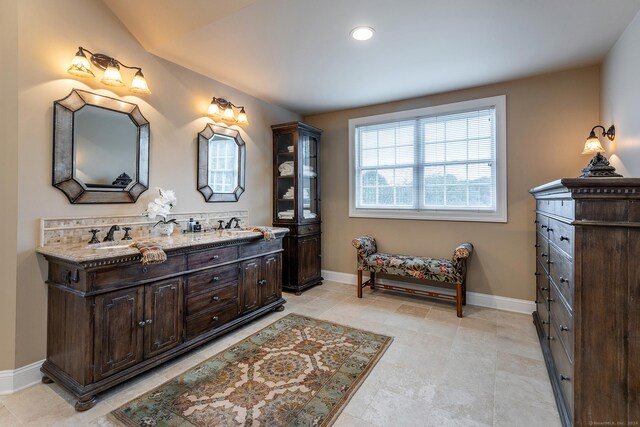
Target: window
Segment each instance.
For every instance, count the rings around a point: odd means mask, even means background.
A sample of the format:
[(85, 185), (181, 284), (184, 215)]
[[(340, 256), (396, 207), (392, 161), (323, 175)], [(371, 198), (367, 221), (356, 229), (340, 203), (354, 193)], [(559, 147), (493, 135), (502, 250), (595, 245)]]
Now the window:
[(395, 113), (353, 119), (349, 121), (350, 139), (350, 217), (364, 217), (506, 222), (506, 151), (505, 96), (494, 97)]

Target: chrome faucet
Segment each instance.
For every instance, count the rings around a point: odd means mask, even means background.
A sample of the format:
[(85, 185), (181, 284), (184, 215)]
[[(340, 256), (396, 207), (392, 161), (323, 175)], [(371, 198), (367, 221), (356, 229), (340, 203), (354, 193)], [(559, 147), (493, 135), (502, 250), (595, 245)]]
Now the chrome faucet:
[(120, 226), (118, 225), (114, 225), (112, 226), (111, 226), (106, 236), (103, 241), (107, 242), (108, 241), (114, 241), (114, 232), (120, 230)]

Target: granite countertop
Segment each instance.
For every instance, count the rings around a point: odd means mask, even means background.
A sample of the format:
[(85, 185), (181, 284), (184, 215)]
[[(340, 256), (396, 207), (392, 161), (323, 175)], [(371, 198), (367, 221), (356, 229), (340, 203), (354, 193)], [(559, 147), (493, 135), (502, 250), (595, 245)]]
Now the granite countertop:
[[(35, 251), (41, 254), (79, 263), (124, 256), (139, 255), (138, 248), (128, 246), (134, 243), (139, 243), (146, 246), (155, 245), (166, 251), (170, 251), (185, 248), (195, 248), (199, 246), (225, 242), (232, 243), (239, 240), (258, 240), (263, 238), (262, 233), (246, 229), (238, 230), (232, 229), (230, 230), (221, 230), (199, 233), (175, 233), (170, 236), (152, 236), (141, 238), (137, 238), (128, 241), (116, 240), (112, 242), (103, 242), (95, 244), (82, 243), (50, 245), (38, 247)], [(277, 237), (281, 237), (290, 230), (280, 227), (270, 227)]]

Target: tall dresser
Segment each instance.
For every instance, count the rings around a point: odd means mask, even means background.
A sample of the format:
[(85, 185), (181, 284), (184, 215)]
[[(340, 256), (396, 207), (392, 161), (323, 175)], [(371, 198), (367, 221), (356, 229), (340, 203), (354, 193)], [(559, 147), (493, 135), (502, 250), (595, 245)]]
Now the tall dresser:
[(536, 310), (533, 315), (563, 426), (614, 425), (639, 425), (640, 417), (640, 178), (565, 178), (529, 190), (536, 200)]

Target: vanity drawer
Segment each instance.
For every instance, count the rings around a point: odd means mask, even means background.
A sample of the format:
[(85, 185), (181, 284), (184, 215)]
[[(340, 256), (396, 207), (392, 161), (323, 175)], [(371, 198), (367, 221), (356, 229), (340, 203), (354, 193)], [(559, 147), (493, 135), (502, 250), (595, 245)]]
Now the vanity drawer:
[(548, 232), (549, 240), (567, 254), (572, 257), (573, 255), (574, 231), (574, 227), (570, 225), (554, 219), (549, 219)]
[(571, 312), (565, 305), (561, 298), (558, 298), (558, 291), (554, 285), (552, 285), (551, 290), (550, 313), (551, 319), (558, 332), (557, 337), (561, 342), (571, 362), (573, 359), (574, 339), (573, 324), (573, 320)]
[(215, 329), (236, 318), (239, 311), (237, 303), (232, 303), (227, 306), (201, 314), (191, 319), (186, 322), (186, 340), (192, 339), (202, 334)]
[(570, 414), (573, 414), (574, 398), (573, 396), (574, 392), (573, 380), (574, 382), (573, 370), (573, 366), (568, 357), (562, 345), (560, 340), (555, 338), (559, 335), (559, 331), (553, 321), (551, 322), (550, 331), (549, 342), (551, 354), (554, 362), (555, 368), (552, 375), (556, 375), (564, 399), (569, 409)]
[(574, 291), (573, 282), (573, 263), (566, 255), (551, 245), (549, 259), (551, 263), (549, 265), (549, 271), (551, 278), (571, 309), (573, 306), (573, 295)]
[(186, 297), (186, 315), (191, 316), (206, 310), (224, 306), (235, 300), (237, 305), (238, 295), (238, 282), (237, 280), (202, 293)]
[(265, 240), (241, 246), (240, 249), (240, 257), (243, 258), (249, 257), (275, 251), (282, 249), (282, 239), (273, 239), (275, 240), (267, 241)]
[(186, 266), (185, 257), (182, 255), (168, 257), (167, 261), (160, 264), (148, 265), (143, 265), (139, 262), (130, 265), (120, 266), (108, 269), (96, 271), (92, 287), (95, 289), (104, 289), (110, 286), (126, 283), (129, 284), (170, 275), (174, 274), (178, 274), (185, 270)]
[(189, 295), (195, 294), (210, 290), (215, 287), (216, 288), (227, 283), (238, 279), (239, 272), (239, 268), (237, 263), (230, 265), (211, 269), (205, 272), (190, 276), (187, 280), (187, 289), (186, 294)]
[(231, 247), (227, 247), (207, 250), (199, 252), (188, 254), (188, 265), (189, 269), (195, 269), (207, 267), (235, 260), (238, 258), (238, 246), (233, 246)]

